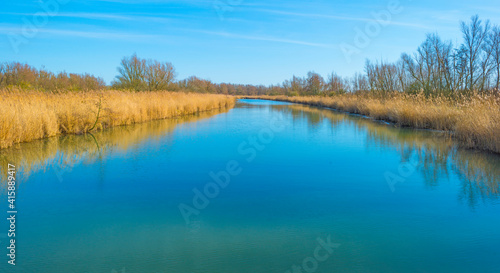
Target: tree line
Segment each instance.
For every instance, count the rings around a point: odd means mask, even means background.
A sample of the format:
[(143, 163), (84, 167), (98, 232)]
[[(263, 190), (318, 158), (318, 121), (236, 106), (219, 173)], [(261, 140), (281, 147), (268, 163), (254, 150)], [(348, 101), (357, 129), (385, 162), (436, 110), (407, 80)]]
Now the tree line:
[(384, 95), (391, 92), (422, 93), (426, 95), (441, 95), (448, 96), (467, 95), (476, 92), (492, 91), (498, 93), (500, 89), (500, 27), (491, 25), (489, 21), (483, 22), (477, 15), (472, 17), (470, 21), (460, 23), (463, 39), (462, 43), (455, 45), (450, 41), (443, 41), (438, 34), (428, 34), (425, 40), (413, 54), (403, 53), (397, 62), (372, 61), (366, 60), (364, 73), (356, 74), (352, 77), (340, 77), (334, 73), (330, 74), (326, 80), (316, 73), (310, 71), (305, 78), (294, 77), (281, 85), (280, 93), (287, 95), (309, 95), (330, 94), (350, 92), (370, 92)]
[[(333, 72), (327, 76), (326, 80), (318, 73), (310, 72), (304, 77), (294, 76), (280, 84), (268, 86), (241, 85), (224, 83), (218, 84), (194, 76), (175, 82), (175, 71), (171, 63), (165, 63), (161, 68), (155, 61), (138, 59), (136, 55), (122, 60), (122, 66), (118, 69), (120, 74), (114, 86), (138, 90), (152, 90), (145, 87), (151, 86), (148, 71), (161, 70), (153, 75), (171, 75), (163, 80), (162, 86), (167, 87), (172, 90), (188, 90), (193, 92), (244, 95), (330, 95), (351, 92), (369, 92), (381, 95), (385, 95), (392, 92), (423, 93), (428, 96), (435, 95), (454, 96), (471, 94), (475, 92), (496, 91), (500, 90), (500, 27), (491, 25), (489, 21), (483, 22), (477, 15), (471, 17), (470, 22), (459, 22), (463, 38), (462, 43), (456, 45), (449, 41), (444, 41), (435, 33), (429, 34), (414, 54), (404, 53), (397, 62), (372, 61), (367, 60), (365, 64), (364, 73), (357, 73), (351, 77), (342, 77)], [(140, 79), (136, 85), (129, 79)]]
[(238, 94), (242, 94), (265, 93), (269, 91), (269, 87), (262, 86), (244, 85), (223, 83), (219, 84), (214, 83), (209, 80), (199, 78), (194, 75), (185, 79), (176, 81), (177, 73), (173, 65), (169, 62), (160, 62), (150, 59), (141, 59), (135, 54), (129, 57), (124, 57), (121, 61), (120, 65), (117, 69), (119, 74), (112, 83), (111, 87), (115, 89), (123, 89), (135, 91), (156, 91), (160, 90), (179, 91), (187, 91), (201, 93)]
[(367, 61), (365, 68), (366, 76), (370, 90), (381, 93), (395, 91), (412, 93), (421, 92), (427, 95), (434, 94), (452, 96), (459, 94), (469, 94), (473, 92), (498, 91), (500, 87), (500, 26), (490, 26), (489, 21), (483, 22), (477, 15), (472, 17), (469, 23), (460, 22), (463, 39), (461, 44), (455, 45), (450, 41), (444, 41), (436, 34), (428, 34), (425, 41), (419, 47), (416, 53), (410, 54), (402, 54), (401, 58), (395, 63), (373, 62)]
[(366, 60), (363, 73), (357, 73), (351, 77), (342, 77), (333, 72), (325, 79), (318, 73), (310, 72), (304, 77), (294, 76), (280, 84), (267, 86), (218, 83), (192, 76), (186, 79), (176, 80), (177, 73), (172, 63), (140, 58), (135, 54), (122, 59), (115, 80), (107, 87), (102, 79), (88, 74), (70, 74), (63, 72), (55, 74), (44, 69), (36, 69), (26, 64), (14, 63), (0, 63), (0, 88), (18, 87), (51, 91), (56, 90), (69, 90), (82, 91), (107, 88), (120, 89), (135, 91), (152, 91), (161, 90), (240, 95), (329, 95), (360, 92), (367, 92), (384, 95), (395, 92), (414, 93), (423, 93), (428, 96), (434, 95), (455, 96), (490, 91), (499, 93), (500, 85), (500, 27), (491, 25), (489, 21), (482, 22), (477, 15), (471, 17), (470, 22), (460, 22), (463, 41), (458, 44), (448, 41), (444, 41), (435, 33), (429, 34), (414, 54), (404, 53), (396, 62), (374, 61)]
[(27, 64), (23, 64), (18, 62), (5, 62), (0, 64), (0, 88), (5, 89), (9, 89), (13, 88), (44, 91), (84, 91), (97, 90), (106, 88), (106, 84), (102, 78), (96, 77), (89, 74), (80, 74), (61, 72), (56, 74), (45, 69), (37, 69)]

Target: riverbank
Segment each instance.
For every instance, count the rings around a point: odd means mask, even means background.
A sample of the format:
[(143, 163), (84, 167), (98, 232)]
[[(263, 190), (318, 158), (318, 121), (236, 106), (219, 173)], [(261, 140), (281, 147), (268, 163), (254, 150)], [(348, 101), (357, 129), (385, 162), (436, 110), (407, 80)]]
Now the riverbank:
[(308, 97), (296, 96), (292, 97), (284, 96), (245, 96), (245, 98), (256, 99), (261, 99), (290, 102), (329, 108), (368, 116), (378, 120), (383, 120), (394, 123), (400, 126), (421, 129), (427, 129), (448, 131), (465, 147), (500, 153), (500, 98), (496, 96), (479, 95), (458, 101), (441, 97), (437, 98), (426, 98), (420, 95), (413, 96), (400, 94), (393, 95), (389, 98), (380, 98), (368, 95), (345, 94), (329, 97), (312, 96)]
[(199, 112), (232, 107), (235, 101), (234, 97), (222, 95), (159, 91), (149, 92), (134, 92), (110, 90), (83, 92), (67, 92), (55, 93), (32, 91), (12, 91), (0, 90), (0, 148), (6, 148), (14, 144), (64, 134), (80, 134), (112, 127), (194, 114)]

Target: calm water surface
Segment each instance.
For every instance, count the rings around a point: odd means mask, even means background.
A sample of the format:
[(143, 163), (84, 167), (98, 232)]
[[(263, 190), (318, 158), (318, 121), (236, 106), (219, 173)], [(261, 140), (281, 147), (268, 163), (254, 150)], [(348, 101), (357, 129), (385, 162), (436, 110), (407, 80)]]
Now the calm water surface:
[[(263, 101), (241, 100), (234, 109), (220, 113), (207, 113), (192, 117), (115, 128), (92, 135), (59, 137), (25, 144), (0, 151), (3, 185), (0, 195), (4, 216), (7, 209), (5, 182), (6, 163), (14, 163), (19, 167), (17, 201), (17, 266), (7, 265), (7, 220), (2, 220), (0, 227), (1, 255), (0, 272), (149, 272), (394, 272), (500, 272), (500, 157), (491, 154), (457, 149), (455, 144), (438, 133), (404, 129), (333, 111), (291, 104)], [(220, 178), (219, 184), (214, 183), (214, 174)]]

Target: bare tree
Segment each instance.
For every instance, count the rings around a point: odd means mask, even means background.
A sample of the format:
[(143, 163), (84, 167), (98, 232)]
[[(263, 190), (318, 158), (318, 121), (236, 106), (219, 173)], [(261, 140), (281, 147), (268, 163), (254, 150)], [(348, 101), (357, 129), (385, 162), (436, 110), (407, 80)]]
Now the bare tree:
[(370, 89), (369, 84), (366, 75), (359, 73), (355, 73), (351, 81), (351, 88), (353, 92), (360, 91), (366, 91)]
[(402, 87), (408, 92), (414, 92), (420, 89), (427, 95), (434, 94), (444, 94), (448, 95), (452, 94), (459, 89), (462, 77), (460, 76), (458, 81), (455, 72), (457, 59), (454, 53), (452, 42), (443, 42), (437, 34), (429, 34), (426, 39), (419, 47), (416, 53), (412, 57), (408, 54), (403, 54), (401, 58), (402, 63), (401, 65), (409, 78)]
[(489, 42), (491, 50), (492, 55), (492, 59), (493, 69), (496, 73), (496, 78), (494, 79), (495, 83), (494, 82), (494, 87), (499, 93), (500, 87), (500, 27), (498, 26), (494, 26), (496, 27), (493, 27), (491, 32)]
[(185, 86), (185, 88), (194, 92), (201, 93), (216, 93), (217, 91), (216, 87), (211, 81), (203, 79), (201, 79), (195, 76), (191, 76), (183, 81), (183, 86)]
[(330, 92), (331, 93), (341, 94), (347, 92), (349, 88), (349, 83), (341, 77), (339, 76), (334, 72), (332, 72), (332, 73), (328, 75), (327, 81), (325, 84), (326, 91)]
[(164, 63), (161, 63), (155, 60), (147, 60), (145, 68), (145, 81), (149, 91), (158, 90), (166, 90), (173, 81), (176, 75), (175, 69), (172, 64), (168, 62)]
[(461, 21), (461, 29), (463, 34), (465, 51), (467, 63), (466, 80), (466, 89), (470, 92), (477, 88), (483, 89), (484, 85), (485, 70), (480, 71), (486, 67), (489, 55), (484, 53), (484, 45), (488, 37), (490, 26), (488, 20), (484, 25), (477, 15), (476, 15), (471, 18), (470, 24)]
[(117, 68), (119, 74), (116, 78), (117, 82), (113, 85), (119, 86), (118, 87), (132, 90), (141, 91), (146, 89), (145, 81), (146, 61), (138, 58), (136, 54), (133, 54), (130, 58), (124, 57), (121, 62), (121, 66)]
[(4, 63), (0, 63), (0, 87), (4, 85), (4, 82), (6, 78), (6, 64)]
[(136, 54), (134, 54), (128, 58), (126, 57), (121, 60), (121, 65), (118, 69), (119, 74), (116, 78), (116, 82), (113, 85), (118, 88), (123, 88), (139, 91), (150, 90), (148, 91), (159, 90), (165, 90), (169, 88), (173, 82), (176, 76), (175, 69), (172, 64), (168, 62), (162, 63), (155, 60), (147, 60), (138, 58)]
[(323, 77), (317, 73), (310, 71), (312, 72), (308, 72), (307, 79), (307, 81), (306, 92), (311, 95), (317, 95), (321, 93), (323, 91), (324, 81)]
[(380, 62), (372, 63), (367, 60), (365, 66), (366, 71), (369, 84), (371, 91), (377, 93), (381, 95), (385, 95), (389, 93), (401, 90), (399, 79), (399, 74), (397, 65), (395, 64)]
[(302, 78), (298, 77), (296, 77), (295, 74), (292, 78), (291, 83), (291, 89), (293, 93), (295, 93), (299, 94), (303, 93), (306, 86), (306, 80)]

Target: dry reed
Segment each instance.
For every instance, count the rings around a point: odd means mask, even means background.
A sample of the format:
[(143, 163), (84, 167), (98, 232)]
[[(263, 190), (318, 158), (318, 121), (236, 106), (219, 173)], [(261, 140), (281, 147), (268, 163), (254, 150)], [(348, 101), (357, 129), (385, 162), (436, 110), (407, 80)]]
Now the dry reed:
[(500, 97), (493, 95), (477, 95), (467, 98), (456, 100), (441, 97), (433, 98), (427, 98), (422, 95), (415, 95), (397, 94), (384, 98), (368, 95), (345, 94), (331, 97), (321, 97), (317, 96), (307, 97), (267, 96), (255, 96), (247, 98), (256, 98), (291, 102), (323, 107), (364, 115), (380, 120), (385, 120), (402, 126), (416, 128), (449, 131), (466, 147), (485, 150), (500, 153)]
[(25, 142), (61, 134), (80, 134), (95, 130), (100, 130), (114, 126), (125, 125), (160, 119), (176, 117), (216, 109), (221, 109), (234, 106), (234, 97), (219, 95), (160, 91), (152, 92), (131, 92), (110, 90), (106, 91), (81, 92), (73, 93), (48, 93), (32, 91), (0, 91), (0, 148), (6, 148), (16, 143)]

